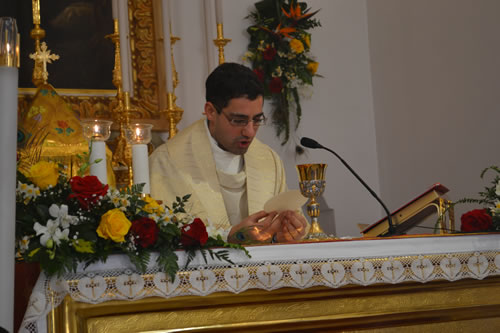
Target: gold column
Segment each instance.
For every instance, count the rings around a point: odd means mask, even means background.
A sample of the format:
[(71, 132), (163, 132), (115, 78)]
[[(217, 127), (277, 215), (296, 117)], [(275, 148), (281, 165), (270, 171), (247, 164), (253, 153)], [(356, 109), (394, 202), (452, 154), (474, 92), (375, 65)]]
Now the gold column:
[[(40, 27), (41, 22), (40, 9), (40, 0), (32, 0), (32, 11), (34, 28), (30, 31), (30, 35), (35, 41), (35, 54), (40, 53), (40, 40), (45, 37), (45, 30)], [(34, 71), (33, 69), (32, 80), (33, 84), (38, 87), (40, 85), (44, 83), (43, 76), (42, 63), (35, 60)]]

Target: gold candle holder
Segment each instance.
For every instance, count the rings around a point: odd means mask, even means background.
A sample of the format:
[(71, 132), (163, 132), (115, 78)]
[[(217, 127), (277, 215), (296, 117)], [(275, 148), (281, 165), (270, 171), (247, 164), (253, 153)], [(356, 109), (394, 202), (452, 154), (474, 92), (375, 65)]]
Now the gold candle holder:
[(224, 63), (225, 61), (224, 52), (224, 48), (230, 41), (231, 43), (231, 39), (224, 38), (223, 29), (223, 24), (221, 23), (217, 23), (217, 39), (213, 40), (214, 44), (218, 47), (219, 56), (219, 65)]
[(176, 97), (174, 93), (167, 93), (167, 107), (164, 111), (166, 117), (169, 122), (169, 139), (173, 138), (177, 132), (177, 125), (182, 118), (183, 113), (183, 109), (176, 105)]
[(307, 205), (307, 213), (311, 219), (311, 226), (308, 233), (305, 238), (311, 240), (334, 238), (327, 235), (320, 226), (318, 219), (320, 212), (319, 204), (316, 200), (323, 192), (326, 186), (325, 177), (325, 172), (328, 164), (304, 164), (296, 166), (299, 178), (299, 185), (302, 195), (311, 199)]

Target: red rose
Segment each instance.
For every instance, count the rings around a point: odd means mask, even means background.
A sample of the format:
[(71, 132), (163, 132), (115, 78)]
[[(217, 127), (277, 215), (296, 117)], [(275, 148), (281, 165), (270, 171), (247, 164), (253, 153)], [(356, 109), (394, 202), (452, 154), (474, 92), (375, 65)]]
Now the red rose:
[(492, 217), (487, 213), (486, 209), (476, 209), (466, 213), (461, 216), (461, 232), (476, 232), (485, 231), (489, 230), (492, 226)]
[(273, 60), (277, 52), (275, 48), (269, 47), (264, 50), (263, 55), (264, 60), (270, 61)]
[(255, 69), (253, 70), (256, 75), (257, 75), (258, 79), (262, 82), (264, 81), (264, 71), (261, 69)]
[(155, 244), (158, 238), (159, 228), (154, 220), (146, 217), (143, 217), (137, 220), (132, 221), (132, 225), (130, 231), (138, 238), (134, 237), (135, 244), (137, 244), (144, 248), (146, 248)]
[(281, 79), (278, 77), (274, 77), (271, 81), (269, 85), (269, 90), (270, 88), (271, 93), (280, 93), (283, 87), (283, 85)]
[(208, 234), (205, 225), (201, 219), (195, 218), (193, 222), (181, 228), (181, 244), (186, 247), (189, 247), (197, 245), (203, 245), (207, 242), (208, 238)]
[(95, 203), (99, 201), (99, 197), (106, 195), (108, 189), (108, 185), (104, 185), (100, 182), (96, 176), (87, 176), (83, 177), (75, 176), (70, 179), (70, 183), (71, 187), (73, 193), (70, 194), (69, 198), (77, 198), (79, 202), (81, 207), (85, 209), (89, 209), (89, 205)]

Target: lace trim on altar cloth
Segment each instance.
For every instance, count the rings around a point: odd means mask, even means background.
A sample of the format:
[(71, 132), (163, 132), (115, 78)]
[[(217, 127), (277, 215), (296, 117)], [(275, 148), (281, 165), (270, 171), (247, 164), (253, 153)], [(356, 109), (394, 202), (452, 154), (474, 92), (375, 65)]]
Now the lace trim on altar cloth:
[(20, 332), (45, 332), (45, 318), (52, 308), (52, 304), (59, 305), (68, 293), (74, 300), (94, 304), (112, 300), (137, 300), (148, 297), (157, 296), (166, 298), (178, 296), (195, 295), (203, 296), (222, 291), (236, 293), (251, 289), (272, 290), (285, 287), (306, 288), (317, 286), (336, 288), (351, 284), (364, 286), (383, 283), (394, 284), (411, 281), (423, 283), (438, 280), (454, 281), (468, 278), (483, 279), (489, 276), (500, 275), (500, 252), (496, 251), (445, 254), (360, 258), (268, 261), (257, 264), (253, 263), (236, 265), (204, 265), (188, 268), (179, 272), (174, 281), (170, 281), (166, 275), (151, 267), (144, 275), (130, 269), (118, 269), (68, 274), (62, 280), (56, 277), (48, 278), (42, 275), (34, 289)]

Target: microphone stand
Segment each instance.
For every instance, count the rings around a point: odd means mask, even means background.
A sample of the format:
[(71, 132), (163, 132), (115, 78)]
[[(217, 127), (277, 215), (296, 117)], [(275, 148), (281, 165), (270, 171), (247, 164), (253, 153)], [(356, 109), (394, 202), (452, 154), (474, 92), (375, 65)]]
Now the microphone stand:
[(314, 140), (307, 138), (302, 138), (301, 143), (304, 146), (311, 148), (319, 148), (324, 149), (330, 152), (336, 156), (343, 164), (361, 183), (378, 202), (380, 203), (387, 215), (389, 228), (387, 234), (383, 235), (385, 237), (395, 234), (396, 230), (395, 226), (392, 222), (392, 218), (390, 212), (382, 201), (377, 195), (362, 179), (344, 160), (343, 158), (339, 156), (336, 152), (320, 144)]

